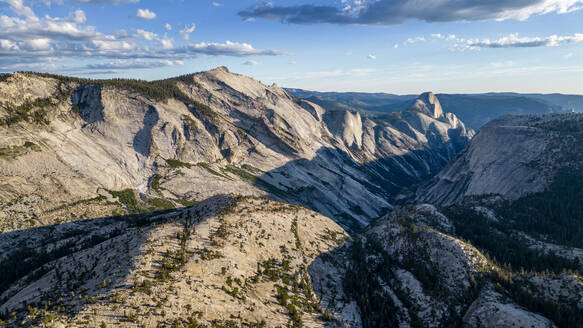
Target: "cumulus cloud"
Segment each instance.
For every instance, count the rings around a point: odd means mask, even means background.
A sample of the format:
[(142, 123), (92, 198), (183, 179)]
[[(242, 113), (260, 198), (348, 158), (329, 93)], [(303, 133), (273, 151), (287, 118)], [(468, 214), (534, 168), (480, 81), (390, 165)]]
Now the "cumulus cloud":
[(545, 47), (559, 46), (559, 45), (582, 42), (583, 40), (583, 33), (577, 33), (576, 34), (563, 36), (553, 35), (546, 37), (521, 37), (517, 34), (513, 34), (493, 40), (487, 39), (457, 39), (458, 43), (456, 43), (452, 49), (457, 50), (475, 50), (485, 48), (522, 48)]
[(370, 54), (366, 57), (369, 59), (374, 60), (377, 58), (376, 55)]
[(141, 30), (143, 29), (138, 29), (136, 33), (136, 35), (150, 41), (154, 40), (158, 38), (158, 35), (155, 33), (149, 31)]
[(165, 27), (166, 30), (171, 31), (172, 29), (172, 25), (168, 23), (166, 23), (164, 27)]
[(421, 20), (430, 22), (470, 21), (515, 19), (524, 20), (534, 15), (541, 15), (549, 13), (567, 13), (583, 8), (583, 0), (508, 0), (502, 1), (480, 0), (449, 0), (433, 1), (403, 0), (341, 0), (341, 6), (307, 4), (287, 6), (277, 6), (270, 2), (261, 2), (238, 13), (243, 19), (262, 18), (297, 24), (310, 24), (325, 23), (338, 24), (387, 25), (400, 24), (410, 20)]
[(179, 32), (183, 37), (185, 40), (189, 40), (191, 32), (192, 34), (196, 28), (196, 24), (194, 23), (191, 24), (187, 25), (181, 30)]
[(161, 37), (157, 34), (153, 32), (140, 29), (137, 29), (136, 32), (135, 36), (155, 43), (163, 49), (168, 50), (168, 49), (172, 49), (174, 45), (174, 40), (170, 38), (168, 38), (166, 34), (162, 37)]
[[(0, 2), (4, 2), (8, 4), (14, 13), (20, 16), (24, 16), (28, 19), (34, 20), (38, 20), (38, 19), (31, 8), (26, 6), (25, 7), (23, 0), (0, 0)], [(3, 20), (5, 16), (2, 16)]]
[(136, 17), (148, 20), (155, 19), (157, 15), (153, 12), (148, 9), (138, 9), (136, 15)]
[(174, 41), (172, 38), (168, 38), (165, 34), (164, 38), (158, 39), (158, 41), (162, 49), (167, 50), (172, 49), (174, 46)]
[[(193, 58), (213, 56), (232, 56), (236, 57), (257, 56), (278, 56), (288, 54), (279, 50), (257, 49), (249, 44), (227, 41), (223, 43), (207, 43), (187, 44), (176, 46), (172, 38), (139, 28), (133, 33), (121, 30), (111, 34), (100, 33), (94, 26), (86, 26), (86, 13), (78, 9), (65, 17), (37, 16), (32, 9), (19, 0), (0, 0), (0, 2), (8, 3), (14, 15), (0, 15), (0, 70), (48, 70), (57, 63), (76, 58), (110, 60), (101, 67), (95, 66), (85, 68), (97, 71), (109, 68), (121, 69), (170, 66)], [(186, 27), (187, 32), (194, 29), (194, 24)], [(110, 62), (114, 58), (119, 61)]]

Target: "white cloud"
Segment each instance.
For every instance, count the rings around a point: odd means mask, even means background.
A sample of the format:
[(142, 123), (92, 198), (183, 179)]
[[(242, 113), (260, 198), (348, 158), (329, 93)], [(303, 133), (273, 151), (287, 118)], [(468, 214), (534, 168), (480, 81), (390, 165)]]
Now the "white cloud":
[(38, 19), (31, 8), (24, 5), (24, 1), (22, 0), (0, 0), (0, 2), (3, 2), (8, 3), (14, 13), (20, 16), (24, 16), (28, 19), (33, 20), (38, 20)]
[(72, 16), (74, 22), (78, 24), (82, 24), (86, 23), (86, 16), (84, 11), (80, 9), (79, 9), (75, 11)]
[(166, 23), (165, 26), (164, 26), (167, 31), (173, 30), (172, 29), (172, 25), (171, 25), (168, 23)]
[(485, 39), (467, 39), (459, 38), (455, 40), (459, 42), (451, 49), (464, 51), (465, 50), (476, 50), (486, 48), (522, 48), (545, 47), (550, 47), (573, 43), (578, 43), (583, 41), (583, 33), (575, 33), (577, 34), (563, 36), (553, 35), (546, 37), (521, 37), (517, 34), (512, 34), (495, 40)]
[[(216, 42), (179, 45), (174, 45), (174, 40), (165, 34), (161, 36), (151, 31), (137, 29), (135, 33), (131, 34), (124, 30), (119, 30), (111, 34), (100, 33), (94, 26), (85, 25), (86, 19), (85, 12), (77, 10), (64, 17), (38, 16), (20, 0), (0, 0), (0, 2), (8, 3), (13, 15), (0, 14), (0, 68), (7, 70), (15, 69), (26, 70), (50, 68), (47, 63), (63, 62), (68, 60), (81, 58), (85, 59), (122, 60), (126, 63), (140, 59), (149, 63), (167, 61), (174, 63), (199, 57), (220, 56), (246, 57), (251, 56), (276, 56), (287, 55), (287, 53), (279, 50), (257, 49), (249, 44), (227, 41), (221, 44)], [(187, 35), (194, 30), (195, 24), (185, 27)]]
[(187, 25), (181, 30), (179, 32), (183, 37), (185, 40), (189, 40), (191, 32), (192, 34), (196, 28), (196, 24), (194, 23), (191, 24)]
[(571, 52), (566, 54), (562, 57), (565, 59), (571, 59), (569, 58), (573, 57), (573, 53)]
[(150, 41), (154, 40), (158, 38), (158, 35), (155, 33), (149, 31), (141, 30), (143, 29), (138, 29), (136, 34), (140, 37), (141, 37), (149, 41)]
[(44, 38), (40, 39), (26, 40), (21, 43), (21, 45), (24, 49), (36, 51), (48, 50), (51, 49), (50, 39)]
[(227, 41), (224, 43), (208, 43), (204, 42), (196, 44), (191, 44), (185, 47), (173, 50), (177, 53), (184, 53), (200, 55), (220, 56), (221, 55), (238, 56), (267, 55), (275, 56), (288, 55), (288, 53), (276, 50), (264, 50), (256, 49), (249, 44)]
[(224, 6), (224, 4), (216, 2), (212, 2), (212, 6), (216, 7), (220, 7)]
[(174, 44), (174, 40), (170, 38), (168, 38), (166, 34), (165, 34), (163, 38), (162, 38), (157, 34), (153, 32), (147, 31), (140, 29), (139, 28), (136, 32), (136, 36), (140, 38), (142, 38), (146, 40), (155, 42), (163, 49), (168, 50), (173, 48)]
[(17, 43), (9, 40), (4, 40), (0, 39), (0, 51), (4, 50), (7, 51), (11, 52), (15, 51), (19, 51), (20, 49)]
[(374, 60), (377, 58), (376, 55), (370, 54), (366, 57), (369, 59)]
[(403, 43), (404, 45), (418, 43), (416, 42), (421, 42), (426, 41), (425, 37), (419, 36), (418, 37), (410, 38), (409, 38), (404, 42)]
[(148, 9), (138, 9), (136, 15), (136, 17), (143, 19), (150, 20), (156, 18), (157, 15), (153, 12)]
[(167, 50), (172, 49), (174, 46), (174, 40), (165, 36), (164, 38), (158, 40), (162, 49)]
[(255, 66), (261, 64), (257, 61), (253, 60), (248, 60), (243, 63), (243, 65), (251, 66)]

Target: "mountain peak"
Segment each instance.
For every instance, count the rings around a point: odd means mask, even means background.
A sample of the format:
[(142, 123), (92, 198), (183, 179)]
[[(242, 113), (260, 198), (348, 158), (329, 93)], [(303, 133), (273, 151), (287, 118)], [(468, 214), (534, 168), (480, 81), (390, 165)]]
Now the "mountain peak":
[(439, 118), (443, 116), (443, 110), (439, 101), (436, 95), (431, 92), (425, 92), (420, 95), (413, 103), (410, 109), (418, 111), (426, 114), (431, 116), (435, 118)]
[(210, 72), (219, 72), (230, 73), (230, 70), (225, 66), (220, 66), (216, 68), (209, 71)]

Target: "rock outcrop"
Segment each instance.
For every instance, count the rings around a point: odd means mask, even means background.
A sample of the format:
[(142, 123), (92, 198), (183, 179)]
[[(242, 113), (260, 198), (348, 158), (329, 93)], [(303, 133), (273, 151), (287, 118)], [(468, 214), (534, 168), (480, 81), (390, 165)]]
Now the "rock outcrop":
[(438, 99), (436, 95), (431, 92), (427, 92), (422, 94), (419, 98), (414, 101), (411, 107), (412, 110), (416, 110), (428, 115), (434, 118), (439, 118), (443, 116), (444, 112)]
[[(500, 266), (474, 246), (458, 237), (454, 227), (466, 228), (458, 222), (454, 222), (431, 205), (423, 204), (397, 208), (391, 213), (375, 221), (364, 232), (342, 248), (322, 256), (313, 263), (313, 278), (324, 268), (329, 272), (343, 272), (344, 280), (340, 285), (331, 280), (330, 286), (344, 286), (341, 293), (356, 301), (360, 311), (360, 319), (364, 327), (449, 327), (453, 326), (474, 327), (557, 327), (554, 319), (562, 326), (568, 327), (581, 321), (580, 311), (583, 307), (583, 282), (577, 273), (560, 274), (525, 272), (512, 272), (510, 268)], [(338, 315), (349, 312), (353, 304), (338, 302), (330, 306)], [(323, 302), (330, 299), (329, 290), (321, 293)]]

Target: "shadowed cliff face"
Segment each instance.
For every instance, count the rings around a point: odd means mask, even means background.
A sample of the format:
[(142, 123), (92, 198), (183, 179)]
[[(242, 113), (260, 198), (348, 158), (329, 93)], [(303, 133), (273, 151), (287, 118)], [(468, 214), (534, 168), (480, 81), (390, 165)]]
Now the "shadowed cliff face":
[[(15, 124), (0, 127), (0, 148), (9, 147), (20, 149), (0, 158), (0, 170), (5, 186), (0, 193), (0, 225), (3, 231), (76, 219), (80, 216), (91, 217), (110, 214), (115, 210), (127, 211), (127, 204), (115, 205), (107, 199), (113, 191), (129, 190), (136, 194), (138, 203), (178, 206), (186, 202), (198, 201), (218, 194), (232, 192), (248, 195), (272, 195), (308, 206), (340, 220), (346, 226), (362, 226), (391, 207), (394, 196), (400, 189), (436, 173), (467, 144), (474, 133), (453, 115), (427, 112), (427, 108), (437, 108), (438, 99), (425, 95), (417, 100), (420, 107), (372, 119), (364, 118), (357, 113), (331, 111), (292, 96), (276, 85), (266, 86), (248, 77), (231, 73), (223, 67), (214, 70), (151, 83), (136, 81), (91, 81), (21, 72), (0, 83), (0, 92), (21, 92), (19, 99), (26, 99), (33, 104), (29, 110), (31, 117), (18, 117)], [(39, 113), (44, 113), (47, 122), (40, 124), (32, 119)], [(268, 184), (263, 186), (254, 183), (259, 177)], [(37, 84), (40, 89), (18, 87)], [(28, 142), (36, 146), (23, 147)]]
[(259, 175), (254, 184), (261, 189), (278, 199), (308, 207), (334, 219), (350, 231), (358, 231), (367, 225), (371, 219), (377, 218), (393, 208), (395, 197), (400, 191), (438, 173), (455, 154), (453, 150), (449, 153), (445, 151), (441, 152), (430, 149), (415, 150), (399, 155), (391, 156), (365, 163), (358, 163), (346, 153), (333, 148), (321, 148), (312, 159), (303, 159), (291, 161), (282, 166)]
[[(145, 114), (143, 122), (143, 126), (138, 132), (135, 136), (133, 143), (134, 150), (145, 157), (149, 157), (150, 153), (152, 141), (152, 131), (153, 127), (157, 124), (159, 120), (159, 116), (157, 111), (155, 107), (149, 106)], [(174, 133), (172, 133), (172, 142), (176, 140)]]
[(98, 85), (93, 86), (81, 86), (75, 91), (71, 97), (71, 103), (73, 108), (78, 110), (79, 114), (86, 124), (90, 124), (104, 120), (103, 105), (101, 101), (102, 91), (102, 87)]

